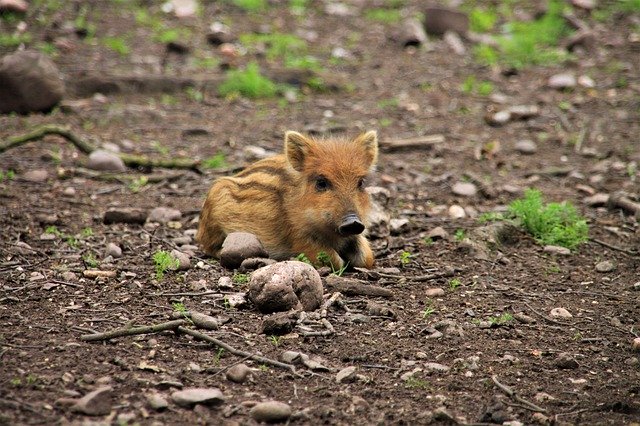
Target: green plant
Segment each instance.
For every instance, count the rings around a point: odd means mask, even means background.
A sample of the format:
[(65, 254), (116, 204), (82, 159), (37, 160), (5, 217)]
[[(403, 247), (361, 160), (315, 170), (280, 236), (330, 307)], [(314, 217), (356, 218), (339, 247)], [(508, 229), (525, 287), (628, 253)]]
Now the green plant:
[(428, 303), (428, 304), (422, 312), (422, 315), (423, 319), (427, 319), (435, 312), (435, 308), (430, 304), (432, 303)]
[(513, 201), (509, 206), (509, 213), (519, 221), (526, 231), (530, 233), (540, 244), (549, 245), (556, 245), (572, 249), (588, 240), (588, 226), (585, 219), (579, 216), (574, 206), (569, 202), (543, 204), (541, 192), (532, 188), (525, 191), (524, 198)]
[(163, 156), (167, 156), (169, 153), (169, 148), (158, 141), (154, 139), (151, 143), (152, 148), (156, 150), (159, 154)]
[(310, 1), (308, 0), (289, 0), (289, 8), (292, 14), (298, 15), (302, 15), (305, 13), (307, 8)]
[(228, 166), (224, 152), (218, 152), (218, 153), (206, 159), (202, 163), (203, 167), (210, 169), (217, 169), (224, 168)]
[(83, 238), (87, 238), (90, 237), (94, 235), (93, 229), (90, 227), (86, 227), (81, 230), (81, 235)]
[(420, 379), (414, 376), (410, 376), (405, 382), (405, 386), (406, 388), (415, 389), (427, 389), (429, 386), (429, 382), (423, 379)]
[(45, 233), (48, 234), (52, 234), (58, 237), (60, 237), (64, 235), (61, 231), (59, 231), (57, 227), (54, 225), (50, 225), (45, 229)]
[(507, 324), (513, 321), (513, 315), (509, 313), (504, 313), (499, 316), (490, 318), (489, 321), (492, 325), (498, 325), (498, 326)]
[(97, 260), (92, 252), (90, 252), (82, 256), (83, 261), (85, 265), (91, 268), (96, 268), (99, 264)]
[(193, 101), (198, 102), (198, 103), (203, 102), (204, 98), (204, 93), (200, 90), (193, 87), (188, 87), (184, 90), (188, 98)]
[(477, 7), (473, 8), (469, 14), (469, 26), (472, 31), (482, 33), (491, 31), (494, 27), (497, 21), (498, 17), (495, 11), (491, 9), (487, 10), (482, 9)]
[(225, 350), (223, 349), (225, 348), (218, 348), (218, 349), (214, 357), (214, 365), (220, 365), (220, 362)]
[(408, 265), (411, 261), (412, 254), (410, 252), (406, 251), (402, 251), (399, 257), (401, 265), (404, 266)]
[(305, 253), (301, 253), (294, 258), (298, 261), (300, 261), (306, 263), (310, 265), (314, 265), (313, 264), (309, 258), (307, 257)]
[(179, 266), (179, 260), (174, 257), (167, 251), (160, 250), (154, 253), (153, 260), (155, 265), (156, 277), (157, 280), (161, 280), (166, 272), (171, 269), (177, 269)]
[(173, 310), (178, 313), (182, 314), (186, 314), (188, 311), (185, 305), (181, 302), (173, 302), (172, 305)]
[(503, 214), (498, 212), (486, 212), (478, 216), (477, 221), (480, 223), (484, 223), (503, 220), (505, 218)]
[(456, 229), (456, 231), (454, 233), (454, 237), (455, 241), (459, 242), (463, 241), (466, 237), (466, 233), (465, 230), (461, 229)]
[(260, 364), (259, 367), (258, 367), (261, 372), (268, 372), (270, 370), (268, 366), (264, 364)]
[(277, 349), (280, 343), (281, 338), (280, 336), (272, 335), (269, 338), (272, 344), (273, 344)]
[(126, 56), (130, 54), (131, 50), (127, 43), (125, 39), (121, 37), (105, 37), (103, 40), (103, 44), (108, 48), (114, 51), (122, 56)]
[(263, 11), (267, 9), (267, 0), (230, 0), (233, 4), (249, 12), (258, 12)]
[(320, 251), (317, 255), (316, 259), (318, 264), (322, 266), (329, 266), (332, 270), (332, 274), (338, 276), (342, 276), (346, 270), (350, 262), (345, 263), (342, 267), (337, 269), (333, 264), (329, 255), (325, 251)]
[(31, 34), (27, 33), (14, 33), (8, 34), (4, 33), (0, 33), (0, 47), (13, 48), (20, 46), (22, 44), (27, 44), (31, 42), (32, 38)]
[(426, 244), (424, 245), (430, 246), (434, 244), (433, 238), (429, 237), (425, 237), (423, 240), (423, 242)]
[(0, 182), (4, 181), (5, 179), (8, 180), (13, 180), (15, 177), (15, 171), (11, 169), (6, 170), (8, 171), (1, 171), (0, 169)]
[(276, 85), (270, 80), (262, 75), (256, 63), (249, 63), (245, 70), (232, 70), (227, 73), (226, 80), (220, 85), (219, 90), (220, 95), (225, 96), (235, 96), (239, 95), (251, 98), (267, 98), (275, 96), (277, 89)]
[(450, 280), (448, 284), (449, 284), (449, 289), (452, 291), (454, 291), (462, 284), (460, 279), (458, 278), (454, 278)]
[(482, 81), (478, 82), (475, 76), (468, 76), (462, 84), (460, 89), (465, 93), (470, 94), (474, 93), (481, 96), (486, 96), (490, 95), (493, 91), (493, 84), (488, 81)]
[(232, 278), (232, 281), (237, 284), (244, 284), (249, 282), (249, 276), (248, 274), (240, 273), (235, 273)]
[(400, 11), (396, 9), (380, 8), (376, 8), (372, 9), (367, 9), (365, 12), (365, 18), (370, 20), (379, 22), (387, 24), (392, 24), (396, 23), (400, 21), (402, 17)]

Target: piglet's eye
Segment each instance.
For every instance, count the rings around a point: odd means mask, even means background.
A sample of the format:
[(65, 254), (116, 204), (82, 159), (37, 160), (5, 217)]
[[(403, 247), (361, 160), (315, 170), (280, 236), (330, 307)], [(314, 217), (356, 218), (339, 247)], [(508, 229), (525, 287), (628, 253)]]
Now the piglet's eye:
[(316, 190), (320, 192), (325, 191), (329, 189), (331, 184), (330, 183), (328, 179), (323, 176), (321, 176), (317, 178), (315, 182), (315, 186)]

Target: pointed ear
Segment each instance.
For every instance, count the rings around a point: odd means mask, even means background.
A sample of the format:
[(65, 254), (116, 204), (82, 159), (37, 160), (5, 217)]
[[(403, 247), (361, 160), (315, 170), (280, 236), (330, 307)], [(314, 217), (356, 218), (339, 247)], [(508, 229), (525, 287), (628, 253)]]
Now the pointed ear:
[(294, 169), (299, 172), (303, 171), (305, 161), (311, 141), (303, 135), (294, 131), (287, 131), (285, 134), (285, 153), (288, 161)]
[(355, 138), (354, 142), (359, 145), (363, 148), (370, 162), (369, 167), (372, 168), (376, 165), (378, 158), (378, 147), (377, 132), (373, 130), (367, 132), (362, 134)]

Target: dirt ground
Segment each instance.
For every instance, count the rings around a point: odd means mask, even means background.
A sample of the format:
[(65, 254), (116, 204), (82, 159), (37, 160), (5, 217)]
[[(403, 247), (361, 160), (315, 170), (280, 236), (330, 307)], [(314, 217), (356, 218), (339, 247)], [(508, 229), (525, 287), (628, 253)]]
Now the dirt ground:
[[(506, 424), (638, 424), (640, 417), (640, 355), (631, 345), (640, 332), (640, 235), (637, 221), (622, 210), (585, 204), (587, 195), (625, 190), (631, 198), (640, 194), (640, 57), (638, 53), (639, 15), (616, 15), (600, 23), (581, 10), (575, 12), (594, 29), (593, 47), (576, 51), (569, 63), (550, 67), (528, 67), (517, 72), (475, 64), (468, 41), (466, 54), (456, 55), (442, 38), (432, 37), (420, 48), (405, 48), (391, 37), (397, 24), (366, 20), (364, 11), (383, 2), (352, 1), (353, 17), (326, 13), (325, 2), (314, 2), (301, 17), (292, 13), (284, 1), (273, 1), (266, 13), (249, 14), (227, 2), (204, 2), (200, 16), (181, 20), (161, 11), (159, 2), (142, 2), (169, 25), (191, 28), (190, 54), (168, 54), (146, 26), (136, 25), (133, 12), (120, 2), (94, 1), (85, 17), (96, 25), (97, 38), (127, 33), (131, 53), (122, 56), (100, 43), (88, 43), (60, 29), (77, 16), (79, 2), (69, 2), (42, 21), (32, 9), (26, 20), (35, 42), (51, 38), (69, 42), (53, 59), (65, 77), (72, 106), (44, 114), (0, 115), (0, 141), (45, 124), (63, 125), (94, 144), (115, 144), (125, 151), (156, 158), (205, 159), (222, 152), (227, 163), (219, 170), (131, 170), (118, 180), (108, 180), (106, 174), (85, 171), (86, 157), (60, 137), (50, 136), (0, 154), (0, 272), (0, 424), (256, 424), (249, 413), (252, 403), (276, 399), (293, 407), (292, 424)], [(254, 161), (244, 148), (255, 145), (275, 153), (281, 150), (284, 131), (289, 130), (354, 135), (363, 130), (377, 129), (381, 143), (441, 134), (445, 141), (402, 151), (383, 151), (370, 185), (385, 187), (391, 195), (387, 208), (392, 218), (409, 220), (389, 237), (373, 239), (377, 265), (373, 273), (351, 272), (344, 274), (391, 290), (392, 297), (342, 296), (345, 308), (331, 307), (327, 317), (336, 333), (325, 337), (304, 337), (296, 330), (281, 337), (260, 334), (264, 316), (251, 306), (230, 309), (217, 285), (219, 277), (235, 275), (197, 250), (188, 269), (156, 278), (152, 254), (191, 243), (201, 204), (213, 178)], [(315, 91), (303, 86), (295, 99), (252, 100), (220, 97), (208, 86), (200, 91), (176, 89), (167, 93), (127, 90), (79, 98), (81, 77), (88, 74), (147, 76), (157, 74), (220, 81), (225, 71), (196, 65), (194, 58), (209, 56), (222, 63), (226, 57), (204, 39), (209, 25), (216, 20), (228, 22), (234, 35), (265, 30), (307, 34), (310, 54), (319, 57), (327, 75), (340, 82), (338, 90)], [(484, 260), (457, 238), (483, 226), (473, 215), (500, 210), (530, 187), (539, 189), (548, 201), (571, 201), (588, 220), (590, 240), (566, 257), (545, 252), (531, 237), (521, 232), (513, 243), (496, 247)], [(83, 334), (168, 321), (177, 301), (189, 309), (228, 320), (211, 335), (240, 350), (279, 360), (284, 351), (298, 351), (319, 359), (327, 369), (313, 372), (299, 365), (301, 375), (240, 357), (184, 335), (168, 332), (90, 343), (79, 340)], [(227, 400), (216, 407), (152, 409), (146, 397), (155, 391), (167, 397), (181, 387), (219, 388)], [(176, 224), (103, 224), (104, 212), (110, 207), (172, 207), (183, 212)], [(63, 399), (81, 396), (105, 384), (113, 388), (111, 415), (92, 417), (70, 411)], [(493, 127), (484, 120), (487, 114), (513, 105), (536, 105), (540, 114)], [(548, 77), (561, 72), (590, 76), (596, 87), (560, 91), (547, 87)], [(284, 72), (281, 63), (250, 51), (231, 60), (234, 67), (256, 59), (266, 74)], [(225, 369), (241, 361), (252, 367), (252, 379), (241, 384), (225, 379)], [(454, 195), (452, 187), (473, 175), (489, 190), (469, 196)], [(493, 97), (470, 93), (461, 88), (469, 76), (493, 84)], [(353, 381), (337, 382), (335, 373), (351, 365), (357, 368)], [(526, 156), (514, 147), (521, 140), (534, 140), (538, 151)], [(116, 272), (116, 277), (92, 279), (82, 274), (92, 268)], [(467, 218), (453, 219), (447, 211), (452, 204), (466, 208)], [(405, 1), (401, 10), (407, 14), (422, 10), (422, 1)], [(104, 255), (108, 242), (123, 248), (119, 259)], [(47, 179), (35, 182), (24, 177), (32, 170), (46, 170)], [(438, 225), (448, 232), (446, 239), (424, 239)], [(349, 51), (347, 60), (330, 60), (336, 46)], [(551, 317), (553, 308), (566, 308), (571, 318)], [(422, 276), (452, 270), (456, 273), (428, 280)], [(596, 268), (603, 260), (613, 264), (602, 273)], [(234, 291), (247, 291), (247, 283), (236, 283)]]

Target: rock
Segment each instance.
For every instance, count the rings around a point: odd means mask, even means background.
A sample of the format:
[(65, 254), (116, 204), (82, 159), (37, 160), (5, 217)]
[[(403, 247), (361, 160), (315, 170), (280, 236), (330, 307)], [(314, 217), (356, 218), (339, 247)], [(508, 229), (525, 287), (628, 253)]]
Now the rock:
[(514, 148), (516, 151), (522, 154), (528, 155), (535, 154), (537, 151), (537, 146), (535, 142), (531, 140), (527, 139), (523, 139), (525, 140), (520, 140), (515, 143)]
[(369, 236), (372, 238), (384, 238), (390, 235), (390, 216), (379, 203), (372, 199), (368, 218), (369, 224), (368, 229)]
[(305, 263), (297, 261), (286, 261), (263, 267), (252, 273), (248, 297), (262, 313), (269, 313), (294, 309), (303, 309), (307, 311), (312, 311), (318, 308), (322, 302), (323, 290), (321, 278), (315, 268)]
[(185, 18), (194, 16), (196, 14), (198, 6), (198, 2), (195, 0), (169, 0), (163, 5), (162, 10), (166, 13), (173, 12), (176, 17), (181, 18)]
[(490, 125), (496, 127), (502, 126), (510, 121), (512, 117), (510, 112), (506, 110), (501, 110), (494, 113), (487, 114), (485, 117), (485, 121)]
[(191, 265), (190, 264), (190, 256), (185, 253), (175, 249), (174, 248), (171, 252), (171, 256), (179, 261), (179, 264), (176, 270), (186, 270), (190, 269)]
[(550, 315), (551, 317), (560, 318), (564, 318), (569, 319), (567, 318), (572, 318), (573, 316), (569, 311), (564, 308), (558, 307), (559, 308), (554, 308), (550, 311)]
[(461, 56), (466, 54), (466, 49), (464, 44), (460, 36), (456, 32), (450, 31), (446, 31), (443, 37), (444, 42), (449, 46), (454, 53)]
[(437, 227), (432, 229), (427, 233), (426, 238), (430, 239), (433, 241), (443, 239), (441, 240), (446, 240), (450, 237), (448, 233), (443, 227), (439, 226)]
[(460, 219), (466, 217), (466, 213), (463, 207), (462, 207), (458, 205), (453, 205), (449, 207), (448, 212), (450, 218), (455, 219)]
[(48, 177), (48, 172), (43, 169), (38, 169), (34, 170), (30, 170), (26, 172), (21, 176), (24, 181), (35, 183), (42, 183), (46, 181)]
[(197, 404), (210, 405), (217, 405), (225, 401), (225, 398), (222, 393), (218, 388), (190, 388), (172, 393), (171, 397), (174, 403), (182, 407), (191, 407)]
[(595, 266), (596, 271), (599, 272), (604, 273), (611, 272), (616, 270), (616, 265), (611, 261), (607, 260), (597, 263)]
[(247, 258), (249, 259), (244, 259), (240, 265), (239, 270), (242, 272), (247, 272), (255, 270), (260, 268), (266, 266), (276, 263), (276, 260), (267, 258)]
[(523, 120), (539, 116), (540, 114), (540, 108), (536, 105), (514, 105), (507, 108), (512, 120)]
[(571, 4), (576, 7), (579, 8), (587, 10), (593, 10), (596, 6), (598, 1), (594, 0), (571, 0)]
[(88, 169), (102, 171), (123, 172), (127, 169), (122, 159), (118, 155), (108, 151), (102, 150), (96, 150), (90, 154), (87, 164)]
[(456, 195), (467, 197), (471, 197), (477, 195), (477, 188), (475, 184), (468, 182), (456, 182), (452, 188), (452, 192)]
[(22, 114), (41, 111), (48, 111), (61, 101), (65, 91), (62, 78), (55, 64), (45, 55), (39, 52), (26, 50), (4, 56), (0, 61), (0, 113), (16, 112)]
[(223, 290), (232, 290), (234, 287), (233, 281), (232, 281), (231, 277), (225, 276), (223, 276), (219, 278), (218, 283), (218, 289)]
[(146, 395), (147, 400), (152, 409), (159, 411), (163, 410), (167, 408), (169, 404), (165, 397), (160, 394), (156, 392), (153, 392)]
[(66, 196), (72, 197), (76, 195), (76, 191), (75, 188), (71, 187), (67, 187), (63, 190), (63, 194)]
[(551, 245), (545, 245), (543, 249), (544, 252), (556, 255), (570, 255), (571, 253), (570, 249), (564, 247)]
[(389, 190), (383, 187), (374, 186), (372, 187), (367, 187), (365, 190), (370, 196), (372, 200), (379, 204), (382, 207), (386, 207), (391, 197), (391, 194)]
[(226, 296), (226, 300), (230, 307), (232, 308), (239, 309), (244, 308), (247, 304), (247, 302), (246, 293), (232, 293), (234, 294), (229, 294)]
[(163, 224), (173, 221), (179, 221), (182, 217), (181, 211), (173, 208), (161, 207), (156, 207), (150, 211), (147, 220), (149, 222), (155, 222)]
[(435, 6), (437, 7), (427, 7), (424, 12), (425, 14), (425, 21), (424, 25), (427, 33), (437, 35), (442, 35), (449, 31), (455, 32), (463, 35), (467, 33), (469, 26), (469, 18), (465, 13), (449, 8)]
[(594, 88), (595, 86), (595, 82), (591, 77), (584, 75), (580, 75), (582, 76), (579, 76), (577, 81), (578, 85), (579, 85), (586, 88)]
[(574, 369), (578, 368), (579, 364), (570, 354), (566, 353), (560, 353), (557, 357), (554, 363), (558, 368), (563, 369)]
[(575, 87), (577, 83), (575, 75), (568, 73), (559, 73), (561, 74), (556, 74), (550, 77), (548, 81), (548, 86), (551, 88), (561, 90)]
[(250, 414), (253, 419), (258, 422), (264, 422), (268, 423), (283, 422), (290, 418), (292, 410), (288, 404), (276, 401), (267, 401), (256, 404), (250, 411)]
[(635, 352), (640, 352), (640, 337), (637, 337), (633, 339), (632, 344), (632, 350)]
[(355, 366), (351, 366), (344, 368), (337, 373), (336, 376), (336, 382), (339, 383), (346, 383), (351, 382), (355, 380), (355, 373), (357, 369)]
[(390, 230), (393, 235), (397, 235), (405, 232), (408, 230), (410, 223), (409, 219), (405, 218), (394, 218), (389, 220), (389, 224)]
[(244, 383), (250, 376), (252, 372), (250, 368), (246, 364), (242, 363), (233, 366), (227, 370), (226, 374), (226, 378), (231, 381), (237, 383)]
[(36, 253), (36, 249), (35, 251), (30, 245), (25, 242), (21, 241), (19, 241), (14, 244), (15, 250), (18, 253), (24, 255), (28, 255)]
[(0, 0), (0, 13), (8, 12), (22, 14), (27, 12), (28, 8), (28, 3), (24, 0)]
[(234, 232), (227, 235), (223, 243), (220, 253), (220, 264), (227, 269), (237, 269), (245, 259), (252, 258), (267, 258), (269, 256), (256, 236), (250, 233), (242, 232)]
[(260, 334), (279, 336), (290, 333), (294, 328), (297, 317), (288, 312), (279, 312), (264, 318), (262, 322)]
[(596, 194), (584, 198), (583, 201), (585, 204), (591, 207), (595, 207), (604, 206), (608, 204), (609, 200), (609, 194), (603, 193), (596, 193)]
[(146, 210), (135, 208), (111, 208), (105, 212), (103, 219), (104, 224), (122, 223), (131, 224), (144, 224), (147, 218), (148, 214)]
[(347, 5), (343, 3), (337, 2), (330, 2), (325, 5), (325, 10), (324, 8), (326, 14), (331, 15), (343, 17), (350, 16), (354, 16), (357, 14), (353, 7)]
[(425, 369), (429, 371), (438, 372), (448, 372), (450, 369), (450, 367), (439, 363), (432, 362), (428, 362), (424, 364)]
[(441, 288), (428, 288), (430, 289), (426, 289), (424, 293), (426, 297), (432, 297), (430, 298), (443, 296), (447, 293)]
[(72, 411), (88, 415), (97, 416), (101, 416), (109, 414), (111, 412), (112, 404), (112, 388), (109, 386), (103, 386), (87, 394), (76, 402), (71, 408)]
[(120, 258), (122, 255), (122, 250), (117, 244), (113, 243), (108, 243), (105, 250), (105, 257), (110, 256), (114, 258)]
[(376, 302), (371, 301), (367, 302), (367, 313), (372, 316), (379, 317), (395, 318), (396, 314), (391, 308), (383, 304), (381, 304)]
[(532, 414), (532, 419), (535, 423), (540, 425), (547, 426), (551, 424), (551, 419), (547, 416), (542, 413), (538, 412), (536, 412)]
[(229, 27), (221, 22), (217, 21), (212, 23), (206, 36), (207, 42), (215, 46), (219, 46), (225, 43), (231, 43), (235, 41), (235, 37), (231, 33)]
[(397, 37), (400, 44), (405, 47), (410, 46), (419, 46), (427, 41), (427, 35), (421, 22), (415, 18), (408, 18), (403, 21), (400, 28), (398, 37)]

